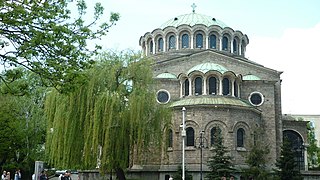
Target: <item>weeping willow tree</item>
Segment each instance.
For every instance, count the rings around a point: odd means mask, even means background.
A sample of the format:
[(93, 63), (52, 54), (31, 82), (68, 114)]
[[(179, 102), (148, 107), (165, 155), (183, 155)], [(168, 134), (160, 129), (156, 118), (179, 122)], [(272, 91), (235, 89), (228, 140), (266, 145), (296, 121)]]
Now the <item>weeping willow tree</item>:
[(165, 130), (171, 117), (169, 109), (158, 104), (155, 99), (154, 83), (152, 76), (151, 61), (132, 53), (104, 53), (98, 59), (96, 64), (93, 68), (86, 71), (87, 81), (74, 92), (67, 94), (61, 94), (54, 90), (48, 93), (45, 105), (45, 109), (48, 122), (48, 131), (46, 141), (46, 150), (49, 163), (56, 167), (88, 169), (94, 169), (98, 165), (102, 172), (113, 170), (117, 171), (117, 176), (121, 179), (126, 177), (119, 177), (123, 169), (129, 167), (129, 159), (135, 158), (142, 161), (141, 155), (151, 146), (162, 146), (163, 128)]

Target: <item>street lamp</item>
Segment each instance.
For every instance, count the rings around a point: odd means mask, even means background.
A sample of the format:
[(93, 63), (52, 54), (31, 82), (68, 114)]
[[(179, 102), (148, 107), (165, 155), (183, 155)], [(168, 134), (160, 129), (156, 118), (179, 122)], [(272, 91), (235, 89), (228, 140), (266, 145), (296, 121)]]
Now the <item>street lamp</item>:
[(207, 138), (206, 138), (203, 136), (205, 132), (203, 130), (202, 132), (201, 130), (200, 135), (197, 139), (196, 137), (196, 143), (198, 139), (199, 143), (199, 145), (194, 147), (200, 148), (200, 180), (204, 179), (203, 178), (202, 173), (202, 159), (203, 155), (202, 150), (204, 148), (208, 148), (208, 142)]
[(182, 180), (185, 180), (185, 139), (186, 135), (185, 124), (185, 113), (186, 109), (184, 106), (182, 109), (182, 130), (181, 134), (182, 138)]

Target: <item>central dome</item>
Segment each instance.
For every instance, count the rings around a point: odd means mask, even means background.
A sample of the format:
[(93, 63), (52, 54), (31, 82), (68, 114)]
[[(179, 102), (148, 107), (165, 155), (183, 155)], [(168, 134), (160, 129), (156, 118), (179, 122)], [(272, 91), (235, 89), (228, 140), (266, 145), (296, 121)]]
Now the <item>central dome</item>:
[(188, 25), (192, 27), (193, 26), (198, 24), (202, 24), (208, 27), (214, 25), (221, 26), (219, 27), (223, 28), (227, 27), (227, 25), (221, 21), (209, 16), (192, 12), (192, 13), (181, 15), (173, 18), (169, 20), (160, 26), (161, 29), (163, 29), (170, 26), (177, 27), (181, 25)]

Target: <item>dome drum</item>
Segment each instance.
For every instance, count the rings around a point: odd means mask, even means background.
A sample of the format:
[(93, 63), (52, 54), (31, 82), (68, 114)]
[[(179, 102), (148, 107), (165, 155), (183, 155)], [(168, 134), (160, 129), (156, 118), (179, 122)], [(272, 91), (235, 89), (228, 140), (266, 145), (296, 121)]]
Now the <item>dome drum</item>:
[(179, 50), (192, 49), (214, 49), (225, 52), (240, 56), (245, 56), (246, 47), (249, 42), (248, 37), (240, 31), (234, 31), (232, 28), (228, 27), (222, 22), (208, 16), (203, 15), (199, 14), (193, 12), (189, 14), (179, 16), (170, 20), (162, 25), (161, 27), (154, 30), (150, 33), (150, 32), (145, 33), (145, 35), (140, 38), (139, 45), (142, 47), (143, 53), (145, 56), (157, 54), (161, 52), (175, 51)]

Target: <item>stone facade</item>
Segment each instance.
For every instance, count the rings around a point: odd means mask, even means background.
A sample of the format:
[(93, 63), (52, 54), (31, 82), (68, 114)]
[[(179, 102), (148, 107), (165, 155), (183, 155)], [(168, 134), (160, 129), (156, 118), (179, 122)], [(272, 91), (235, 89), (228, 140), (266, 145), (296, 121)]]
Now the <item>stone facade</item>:
[[(245, 58), (245, 50), (249, 42), (247, 35), (218, 23), (216, 19), (193, 12), (189, 14), (178, 16), (166, 22), (164, 26), (142, 36), (139, 42), (143, 50), (143, 54), (152, 58), (155, 62), (153, 66), (154, 76), (157, 82), (157, 99), (160, 104), (170, 106), (173, 110), (172, 122), (169, 147), (165, 148), (160, 162), (152, 162), (152, 167), (147, 164), (139, 166), (133, 166), (130, 171), (141, 179), (145, 179), (143, 173), (155, 176), (151, 179), (168, 179), (169, 175), (173, 175), (182, 161), (182, 107), (186, 108), (185, 125), (186, 130), (185, 159), (186, 167), (195, 179), (199, 177), (200, 166), (202, 161), (204, 173), (210, 170), (206, 165), (210, 155), (210, 148), (214, 142), (214, 128), (219, 128), (224, 139), (224, 145), (228, 147), (236, 167), (245, 167), (245, 156), (250, 150), (250, 146), (253, 142), (255, 131), (262, 128), (265, 134), (260, 140), (269, 146), (270, 150), (267, 165), (271, 168), (275, 166), (276, 159), (279, 157), (283, 134), (283, 123), (281, 113), (281, 72), (264, 66)], [(200, 132), (203, 132), (204, 145), (209, 147), (202, 149), (202, 158), (198, 147)], [(301, 136), (305, 136), (305, 124), (299, 124), (293, 131), (303, 131)], [(303, 141), (307, 140), (303, 137)]]

